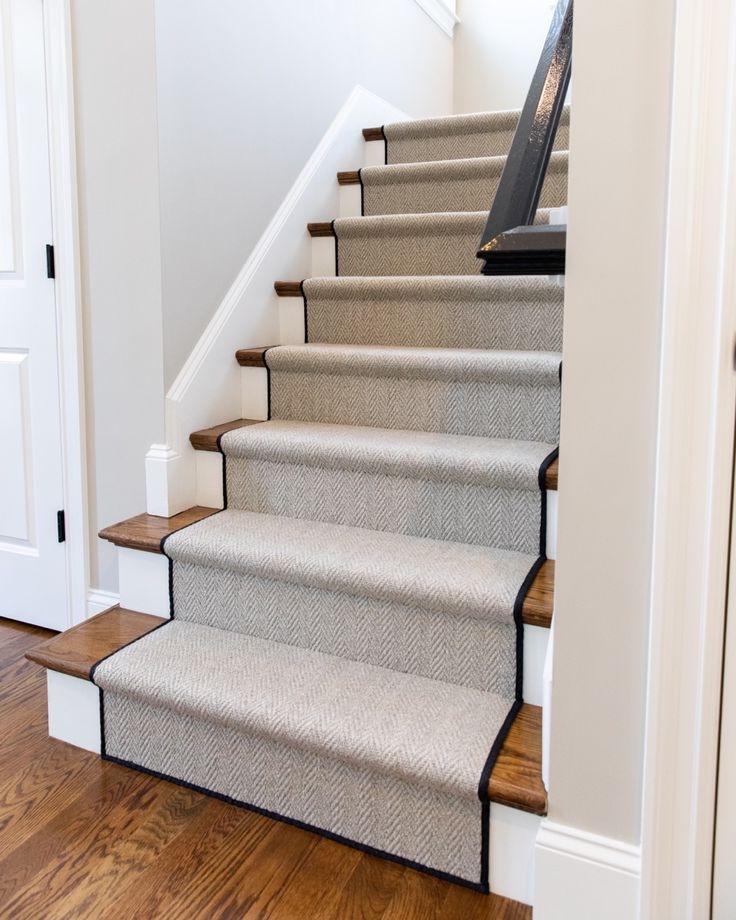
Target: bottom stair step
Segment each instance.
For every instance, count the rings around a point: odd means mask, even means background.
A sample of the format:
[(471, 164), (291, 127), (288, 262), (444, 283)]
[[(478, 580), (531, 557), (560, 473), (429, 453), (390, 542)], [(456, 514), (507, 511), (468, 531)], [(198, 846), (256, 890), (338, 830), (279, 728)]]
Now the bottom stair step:
[(488, 880), (488, 815), (487, 790), (492, 748), (516, 714), (513, 699), (218, 629), (174, 620), (98, 664), (91, 677), (102, 688), (106, 756), (176, 779), (341, 838), (484, 890)]

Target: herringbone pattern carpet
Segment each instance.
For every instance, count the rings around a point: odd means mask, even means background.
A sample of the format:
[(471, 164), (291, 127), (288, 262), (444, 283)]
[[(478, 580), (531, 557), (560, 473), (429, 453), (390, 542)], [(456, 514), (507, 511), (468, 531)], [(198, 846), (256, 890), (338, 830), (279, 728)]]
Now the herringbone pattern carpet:
[[(227, 509), (169, 537), (173, 621), (99, 664), (93, 676), (103, 691), (106, 754), (487, 891), (488, 865), (487, 777), (493, 757), (520, 700), (523, 595), (545, 551), (543, 468), (558, 442), (563, 291), (553, 278), (480, 278), (475, 253), (519, 113), (499, 113), (436, 119), (384, 127), (390, 165), (361, 171), (365, 217), (335, 220), (338, 278), (308, 279), (304, 285), (307, 343), (268, 350), (270, 421), (223, 435)], [(558, 135), (537, 221), (566, 201), (568, 113)]]

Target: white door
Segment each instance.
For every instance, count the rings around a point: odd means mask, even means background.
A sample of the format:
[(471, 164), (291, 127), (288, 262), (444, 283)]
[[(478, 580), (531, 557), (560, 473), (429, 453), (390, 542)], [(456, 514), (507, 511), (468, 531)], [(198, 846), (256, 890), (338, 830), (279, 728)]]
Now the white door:
[(51, 204), (42, 0), (0, 0), (0, 273), (0, 616), (61, 630), (69, 626), (65, 545), (61, 540), (59, 512), (64, 509), (60, 424), (60, 409), (54, 281), (47, 276), (47, 245), (52, 243)]

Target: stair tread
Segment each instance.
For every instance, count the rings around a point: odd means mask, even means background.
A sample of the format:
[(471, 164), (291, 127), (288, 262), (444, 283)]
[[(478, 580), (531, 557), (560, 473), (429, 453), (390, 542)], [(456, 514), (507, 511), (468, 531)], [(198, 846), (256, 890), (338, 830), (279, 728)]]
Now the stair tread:
[[(480, 236), (488, 218), (488, 210), (481, 211), (422, 213), (381, 215), (338, 218), (330, 222), (310, 222), (307, 226), (310, 236), (315, 237), (363, 238), (373, 236), (386, 236), (390, 234), (397, 236), (412, 236), (432, 233), (446, 235), (459, 234)], [(550, 209), (540, 208), (537, 212), (536, 223), (549, 223)]]
[(536, 556), (477, 545), (454, 543), (403, 534), (241, 510), (229, 509), (169, 537), (164, 550), (174, 562), (208, 566), (266, 579), (309, 585), (314, 588), (431, 610), (440, 614), (509, 621), (519, 588), (535, 562)]
[[(495, 735), (508, 712), (509, 700), (491, 694), (271, 641), (175, 620), (101, 664), (95, 672), (95, 682), (109, 693), (121, 692), (148, 703), (318, 753), (470, 799), (477, 797), (479, 778)], [(519, 775), (516, 784), (531, 785)]]
[(358, 297), (403, 301), (410, 300), (420, 302), (430, 296), (436, 300), (442, 299), (451, 302), (461, 299), (479, 303), (500, 301), (511, 304), (535, 296), (554, 297), (557, 301), (563, 298), (563, 290), (557, 281), (538, 276), (478, 276), (451, 275), (361, 276), (314, 277), (297, 281), (277, 281), (275, 287), (280, 296), (302, 296), (302, 286), (308, 296), (328, 300), (347, 300)]
[[(389, 123), (379, 129), (371, 128), (363, 130), (371, 131), (379, 130), (395, 139), (400, 137), (415, 138), (427, 135), (436, 136), (471, 133), (486, 133), (495, 129), (515, 127), (521, 114), (521, 109), (479, 112), (428, 117)], [(565, 105), (560, 120), (560, 124), (568, 124), (570, 117), (570, 105)]]
[(192, 446), (195, 450), (214, 451), (218, 450), (218, 444), (221, 436), (231, 431), (253, 425), (261, 424), (261, 420), (249, 419), (237, 419), (214, 426), (210, 428), (199, 430), (191, 433), (189, 439)]
[(331, 375), (350, 374), (373, 376), (389, 375), (408, 378), (450, 379), (464, 381), (496, 379), (501, 380), (527, 377), (542, 385), (558, 386), (561, 355), (557, 352), (532, 352), (473, 349), (421, 348), (393, 346), (306, 344), (277, 346), (268, 350), (265, 360), (272, 371), (323, 372)]
[[(359, 180), (364, 186), (412, 183), (434, 183), (460, 181), (473, 178), (499, 178), (509, 158), (505, 155), (491, 156), (403, 163), (365, 167), (360, 170)], [(568, 151), (556, 151), (551, 154), (548, 173), (567, 171)], [(337, 174), (346, 177), (351, 174), (341, 173)]]
[[(92, 668), (97, 662), (168, 621), (160, 618), (119, 607), (114, 607), (36, 646), (25, 654), (27, 658), (49, 669), (87, 680)], [(546, 795), (541, 778), (541, 707), (523, 704), (502, 747), (489, 781), (488, 791), (491, 801), (543, 815), (546, 808)]]
[(539, 491), (539, 469), (555, 446), (538, 442), (513, 441), (491, 438), (284, 420), (270, 420), (256, 426), (233, 429), (221, 443), (227, 456), (337, 469), (359, 469), (366, 472), (459, 482), (535, 491)]
[[(119, 546), (161, 554), (161, 541), (182, 528), (217, 513), (218, 509), (196, 507), (169, 518), (165, 518), (142, 514), (121, 522), (100, 532), (101, 537)], [(551, 624), (553, 612), (554, 561), (546, 560), (529, 588), (522, 607), (522, 618), (526, 624), (548, 628)], [(257, 526), (261, 521), (254, 521), (252, 526)], [(256, 518), (271, 517), (258, 514)]]
[(37, 645), (26, 653), (26, 658), (51, 670), (88, 680), (92, 667), (99, 661), (166, 622), (167, 619), (115, 606)]
[(200, 506), (195, 506), (170, 517), (162, 517), (144, 513), (103, 528), (98, 534), (100, 538), (121, 547), (130, 548), (153, 553), (161, 553), (161, 541), (172, 533), (216, 513), (219, 509)]

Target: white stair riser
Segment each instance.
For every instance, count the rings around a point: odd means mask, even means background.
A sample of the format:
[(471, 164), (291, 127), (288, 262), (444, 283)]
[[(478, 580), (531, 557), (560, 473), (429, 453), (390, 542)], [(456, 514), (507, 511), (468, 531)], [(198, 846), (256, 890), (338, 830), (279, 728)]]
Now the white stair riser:
[[(528, 904), (532, 903), (533, 892), (535, 843), (541, 818), (505, 806), (492, 804), (490, 811), (490, 886), (494, 893)], [(101, 753), (99, 689), (89, 681), (52, 671), (47, 671), (49, 734), (53, 737), (88, 751)]]
[[(141, 612), (163, 617), (170, 616), (169, 591), (169, 562), (166, 556), (120, 547), (119, 551), (120, 599), (121, 606)], [(523, 697), (526, 702), (535, 705), (543, 705), (543, 669), (550, 630), (540, 627), (524, 625), (524, 672)], [(220, 454), (210, 454), (214, 457), (221, 461)]]
[(120, 589), (120, 605), (124, 608), (161, 617), (170, 617), (169, 586), (169, 559), (163, 555), (119, 546), (118, 551), (119, 585)]
[(377, 141), (369, 141), (364, 144), (365, 153), (364, 162), (364, 166), (380, 166), (385, 165), (386, 148), (384, 139)]
[(312, 277), (334, 277), (336, 274), (336, 243), (334, 237), (312, 237)]
[(341, 185), (339, 188), (339, 217), (343, 218), (352, 217), (358, 217), (362, 215), (362, 206), (361, 202), (362, 196), (361, 191), (361, 187), (358, 183), (357, 185)]

